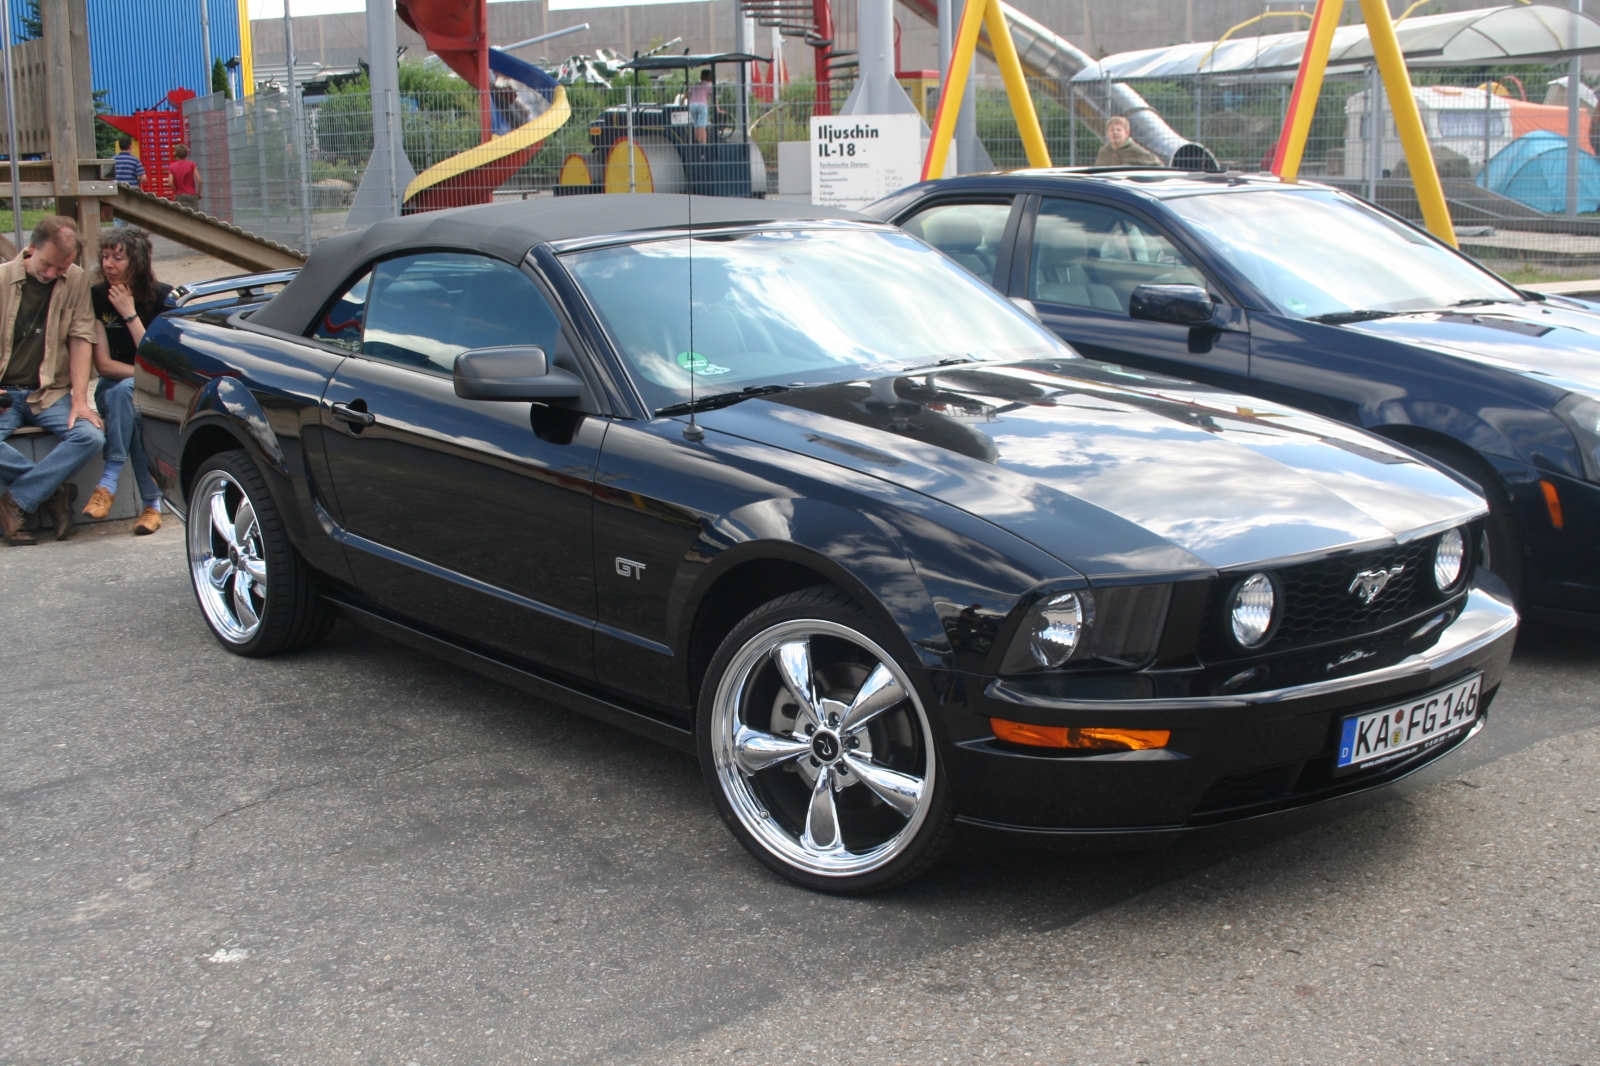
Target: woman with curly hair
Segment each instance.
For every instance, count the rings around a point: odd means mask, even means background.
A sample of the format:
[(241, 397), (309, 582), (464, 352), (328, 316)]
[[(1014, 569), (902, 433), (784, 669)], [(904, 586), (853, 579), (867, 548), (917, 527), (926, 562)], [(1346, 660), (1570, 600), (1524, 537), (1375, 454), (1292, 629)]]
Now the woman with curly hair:
[(82, 513), (94, 520), (102, 519), (111, 511), (123, 468), (131, 459), (143, 506), (133, 532), (139, 535), (154, 533), (161, 527), (161, 492), (151, 474), (142, 439), (142, 424), (133, 403), (135, 354), (147, 328), (163, 310), (171, 287), (156, 281), (151, 267), (152, 251), (149, 235), (135, 226), (125, 226), (106, 231), (101, 236), (100, 278), (90, 291), (97, 324), (93, 358), (100, 378), (96, 391), (96, 404), (105, 423), (104, 473)]

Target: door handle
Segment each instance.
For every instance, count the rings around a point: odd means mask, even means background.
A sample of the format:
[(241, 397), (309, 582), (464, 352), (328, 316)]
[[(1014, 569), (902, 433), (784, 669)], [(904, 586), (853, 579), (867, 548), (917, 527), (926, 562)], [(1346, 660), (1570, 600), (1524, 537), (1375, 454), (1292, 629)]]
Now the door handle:
[[(331, 404), (331, 412), (334, 419), (355, 427), (364, 428), (373, 425), (377, 419), (373, 414), (345, 403), (337, 403)], [(354, 403), (359, 403), (365, 406), (363, 401), (358, 400)]]

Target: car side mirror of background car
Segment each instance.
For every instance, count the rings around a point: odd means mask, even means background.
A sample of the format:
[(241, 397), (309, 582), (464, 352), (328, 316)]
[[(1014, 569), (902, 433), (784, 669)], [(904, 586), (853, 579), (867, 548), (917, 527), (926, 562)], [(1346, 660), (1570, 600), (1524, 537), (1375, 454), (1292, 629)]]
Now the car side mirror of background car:
[(453, 378), (456, 395), (460, 398), (474, 400), (529, 401), (548, 403), (577, 400), (583, 393), (583, 381), (571, 372), (549, 365), (544, 350), (537, 346), (506, 346), (471, 350), (458, 356), (454, 365)]
[(1013, 296), (1008, 299), (1016, 306), (1036, 322), (1042, 324), (1042, 318), (1036, 306), (1032, 300), (1018, 296)]
[(1203, 287), (1189, 284), (1141, 284), (1134, 289), (1130, 297), (1129, 318), (1193, 327), (1211, 326), (1217, 306)]

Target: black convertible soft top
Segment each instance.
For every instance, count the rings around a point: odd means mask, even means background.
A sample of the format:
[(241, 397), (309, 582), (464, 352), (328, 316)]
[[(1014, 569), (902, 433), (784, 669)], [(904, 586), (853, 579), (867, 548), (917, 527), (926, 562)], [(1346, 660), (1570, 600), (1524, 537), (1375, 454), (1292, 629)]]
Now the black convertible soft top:
[(811, 219), (879, 222), (864, 215), (840, 209), (781, 201), (665, 194), (583, 196), (517, 201), (415, 214), (388, 220), (322, 242), (289, 285), (251, 318), (252, 324), (296, 334), (303, 333), (316, 313), (359, 267), (374, 259), (411, 250), (454, 249), (487, 254), (517, 265), (538, 244), (563, 240), (682, 226), (692, 217), (695, 226)]

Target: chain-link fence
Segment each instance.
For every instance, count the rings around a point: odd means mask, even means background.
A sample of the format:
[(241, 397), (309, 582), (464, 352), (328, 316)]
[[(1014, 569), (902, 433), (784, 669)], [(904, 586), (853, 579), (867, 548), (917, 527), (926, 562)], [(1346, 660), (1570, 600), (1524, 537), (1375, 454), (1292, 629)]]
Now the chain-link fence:
[[(191, 154), (203, 181), (202, 211), (293, 248), (308, 249), (323, 232), (313, 232), (318, 204), (307, 183), (311, 170), (308, 145), (304, 155), (291, 99), (286, 92), (261, 93), (237, 102), (226, 100), (220, 93), (186, 102), (185, 110)], [(329, 230), (328, 220), (317, 230)]]
[[(804, 79), (785, 85), (718, 83), (701, 120), (690, 105), (692, 81), (675, 72), (627, 84), (566, 86), (564, 122), (545, 96), (507, 83), (496, 88), (492, 109), (468, 88), (401, 93), (398, 109), (406, 162), (427, 191), (420, 202), (433, 207), (499, 198), (653, 189), (740, 195), (806, 195), (810, 166), (807, 152), (782, 150), (779, 144), (807, 141), (816, 103), (816, 84)], [(1415, 73), (1415, 93), (1462, 246), (1494, 268), (1521, 281), (1600, 274), (1600, 171), (1589, 129), (1595, 93), (1582, 85), (1576, 215), (1567, 215), (1566, 77), (1562, 66)], [(191, 144), (207, 182), (206, 211), (296, 248), (342, 229), (373, 148), (370, 94), (359, 84), (306, 103), (299, 136), (286, 93), (262, 94), (237, 104), (215, 96), (189, 103)], [(1371, 71), (1328, 76), (1319, 99), (1300, 171), (1303, 178), (1335, 185), (1416, 221), (1422, 216), (1382, 83)], [(1174, 131), (1208, 147), (1224, 169), (1253, 172), (1269, 167), (1293, 87), (1287, 75), (1275, 78), (1213, 77), (1130, 83)], [(1046, 141), (1056, 166), (1092, 166), (1102, 145), (1105, 82), (1030, 82)], [(1027, 160), (1003, 86), (995, 77), (976, 79), (977, 133), (997, 168), (1024, 166)], [(917, 84), (911, 94), (930, 123), (938, 103), (938, 86)], [(852, 86), (841, 80), (831, 87), (835, 114)]]

